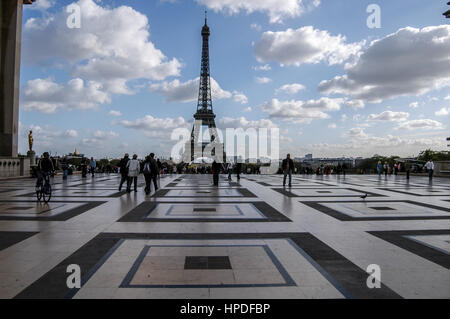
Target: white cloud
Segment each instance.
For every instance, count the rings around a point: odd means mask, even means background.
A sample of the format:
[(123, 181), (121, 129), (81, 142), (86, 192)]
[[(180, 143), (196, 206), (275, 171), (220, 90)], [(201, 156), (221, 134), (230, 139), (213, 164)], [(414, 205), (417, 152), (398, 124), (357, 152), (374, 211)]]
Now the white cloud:
[(349, 67), (346, 74), (327, 81), (322, 81), (319, 86), (319, 90), (323, 93), (332, 94), (341, 94), (369, 102), (379, 103), (386, 99), (402, 96), (420, 95), (436, 89), (450, 85), (450, 60), (448, 56), (450, 49), (450, 26), (445, 24), (440, 26), (432, 26), (421, 29), (409, 27), (400, 29), (395, 33), (379, 40), (373, 41), (368, 48), (363, 51), (358, 60), (353, 66)]
[(255, 77), (255, 81), (260, 84), (266, 84), (272, 82), (272, 79), (271, 79), (267, 77)]
[(44, 11), (50, 8), (51, 7), (55, 4), (55, 0), (37, 0), (33, 5), (29, 6), (24, 6), (25, 9), (36, 10), (42, 10)]
[(276, 90), (276, 94), (284, 92), (288, 94), (295, 94), (299, 92), (300, 91), (305, 90), (305, 86), (301, 84), (295, 83), (291, 84), (288, 84), (284, 85), (278, 89)]
[(418, 108), (419, 106), (419, 102), (414, 102), (409, 105), (411, 108)]
[(251, 28), (257, 31), (261, 31), (262, 30), (262, 26), (256, 23), (252, 23), (250, 26)]
[(156, 118), (150, 115), (146, 115), (145, 117), (138, 119), (134, 121), (122, 120), (119, 124), (124, 127), (136, 130), (141, 131), (147, 136), (165, 138), (170, 137), (171, 132), (175, 129), (180, 128), (188, 128), (189, 124), (181, 117), (175, 118)]
[(242, 111), (244, 112), (251, 112), (252, 111), (252, 107), (247, 107), (247, 108)]
[(370, 114), (368, 117), (369, 120), (378, 121), (388, 121), (393, 122), (406, 121), (409, 117), (409, 113), (405, 112), (404, 112), (385, 111), (383, 112), (379, 114)]
[(450, 100), (450, 95), (449, 95), (444, 98), (446, 100)]
[(98, 130), (94, 132), (93, 135), (95, 138), (104, 139), (106, 139), (118, 137), (118, 134), (112, 131), (107, 132), (99, 130)]
[(117, 116), (118, 117), (122, 116), (122, 113), (120, 111), (112, 110), (109, 112), (109, 115), (113, 116)]
[(347, 100), (346, 99), (345, 104), (347, 107), (355, 110), (364, 108), (365, 107), (365, 103), (363, 101), (359, 100)]
[(246, 95), (240, 92), (234, 91), (233, 92), (233, 100), (238, 103), (242, 104), (246, 104), (248, 103), (248, 99)]
[(439, 111), (435, 112), (435, 115), (438, 116), (446, 116), (450, 114), (450, 108), (444, 108), (446, 107), (442, 108)]
[(338, 126), (334, 123), (331, 124), (330, 125), (329, 123), (328, 128), (332, 129), (336, 129), (337, 127)]
[(363, 128), (359, 127), (355, 128), (353, 128), (348, 131), (347, 135), (352, 138), (363, 139), (368, 137), (368, 136), (365, 132)]
[(65, 84), (59, 84), (50, 79), (37, 79), (28, 81), (22, 89), (20, 104), (22, 108), (29, 111), (33, 110), (44, 113), (53, 113), (60, 109), (88, 109), (93, 108), (100, 104), (109, 103), (110, 99), (109, 95), (103, 91), (102, 85), (93, 81), (86, 82), (79, 78), (71, 80)]
[(75, 130), (67, 130), (64, 134), (64, 136), (73, 138), (78, 137), (78, 132)]
[(261, 39), (254, 47), (254, 52), (257, 59), (260, 63), (275, 61), (282, 65), (292, 65), (299, 66), (306, 63), (311, 64), (319, 63), (326, 60), (330, 65), (342, 63), (354, 56), (361, 50), (361, 44), (354, 43), (352, 44), (346, 44), (346, 38), (340, 35), (335, 36), (330, 35), (328, 31), (324, 31), (315, 29), (311, 26), (306, 26), (296, 30), (288, 29), (284, 31), (274, 32), (270, 31), (264, 32)]
[(444, 128), (443, 124), (437, 121), (429, 119), (422, 119), (418, 120), (413, 120), (401, 123), (398, 127), (398, 129), (414, 130), (417, 129), (440, 129)]
[(216, 12), (224, 12), (228, 14), (237, 14), (243, 11), (249, 14), (256, 12), (263, 12), (268, 14), (270, 18), (270, 23), (282, 23), (285, 18), (294, 18), (299, 16), (305, 12), (319, 6), (321, 1), (317, 0), (285, 0), (281, 1), (277, 0), (196, 0), (197, 3), (207, 6), (210, 9)]
[(255, 66), (252, 68), (256, 71), (270, 71), (271, 69), (270, 65), (268, 64), (264, 64), (266, 65)]
[(336, 144), (330, 144), (326, 143), (316, 144), (311, 144), (306, 146), (306, 151), (319, 155), (316, 156), (341, 156), (344, 154), (348, 156), (373, 156), (375, 153), (388, 156), (394, 155), (405, 156), (410, 156), (413, 154), (417, 154), (421, 151), (428, 148), (439, 150), (446, 147), (445, 136), (435, 136), (427, 138), (417, 138), (388, 135), (381, 137), (375, 136), (368, 134), (362, 128), (353, 128), (346, 135), (349, 139), (348, 143)]
[(248, 120), (244, 117), (237, 118), (225, 117), (221, 118), (218, 122), (220, 127), (225, 128), (241, 128), (245, 130), (249, 128), (253, 128), (257, 129), (260, 128), (274, 128), (278, 127), (278, 126), (268, 119), (252, 120), (254, 121)]
[[(165, 81), (161, 83), (152, 84), (150, 87), (150, 91), (155, 92), (162, 95), (169, 102), (180, 102), (185, 103), (197, 101), (198, 97), (199, 84), (200, 78), (198, 78), (184, 82), (181, 82), (177, 79), (170, 82)], [(211, 77), (211, 86), (212, 96), (213, 100), (224, 99), (232, 98), (233, 94), (231, 92), (223, 90), (217, 82)]]
[(280, 118), (296, 122), (309, 122), (314, 119), (326, 119), (330, 117), (326, 112), (329, 111), (335, 111), (340, 110), (343, 99), (336, 99), (322, 98), (318, 100), (300, 101), (302, 100), (280, 101), (277, 99), (273, 99), (269, 102), (264, 103), (261, 107), (263, 111), (269, 113), (271, 118)]
[(66, 25), (67, 14), (64, 5), (58, 14), (45, 15), (41, 18), (30, 18), (25, 23), (23, 37), (23, 59), (25, 63), (42, 65), (59, 63), (69, 68), (73, 76), (102, 83), (107, 91), (120, 94), (130, 94), (134, 92), (126, 86), (128, 81), (138, 79), (163, 80), (170, 76), (179, 76), (181, 65), (179, 61), (174, 58), (170, 60), (149, 41), (149, 21), (145, 15), (128, 6), (122, 6), (115, 8), (103, 7), (91, 0), (80, 0), (76, 3), (81, 7), (82, 19), (82, 27), (78, 29), (69, 29)]

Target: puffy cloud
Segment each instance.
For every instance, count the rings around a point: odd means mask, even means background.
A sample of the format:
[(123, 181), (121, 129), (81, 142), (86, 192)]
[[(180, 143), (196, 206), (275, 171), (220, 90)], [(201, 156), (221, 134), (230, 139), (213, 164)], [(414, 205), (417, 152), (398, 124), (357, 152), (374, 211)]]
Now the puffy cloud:
[(334, 123), (331, 124), (330, 125), (329, 123), (328, 128), (332, 129), (336, 129), (337, 127), (338, 126)]
[(396, 121), (394, 122), (401, 121), (405, 121), (409, 118), (409, 113), (405, 112), (400, 112), (386, 111), (379, 114), (370, 114), (368, 117), (369, 120), (380, 121)]
[(251, 112), (252, 111), (252, 107), (247, 107), (247, 108), (242, 111), (244, 112)]
[(242, 104), (246, 104), (248, 103), (248, 99), (246, 95), (240, 92), (234, 91), (233, 94), (234, 94), (233, 99), (236, 102)]
[(120, 111), (112, 110), (109, 112), (109, 115), (118, 117), (122, 116), (122, 113)]
[(352, 138), (363, 139), (367, 138), (368, 136), (365, 132), (363, 128), (359, 127), (355, 128), (353, 128), (348, 131), (347, 135)]
[(53, 6), (55, 4), (55, 0), (38, 0), (31, 6), (24, 6), (25, 9), (36, 10), (46, 10)]
[(450, 85), (450, 61), (449, 57), (450, 47), (450, 26), (445, 24), (440, 26), (432, 26), (421, 29), (409, 27), (400, 29), (384, 38), (372, 42), (369, 47), (361, 53), (356, 63), (347, 69), (347, 74), (338, 76), (331, 80), (321, 82), (318, 89), (322, 92), (329, 94), (341, 94), (369, 102), (380, 102), (386, 99), (410, 95), (420, 95), (435, 89)]
[(75, 130), (67, 130), (64, 134), (64, 136), (73, 138), (78, 137), (78, 132)]
[(245, 117), (236, 118), (224, 117), (218, 121), (220, 127), (223, 128), (241, 128), (245, 130), (249, 128), (256, 128), (254, 129), (263, 128), (274, 128), (278, 127), (278, 126), (268, 119), (263, 119), (252, 121), (247, 120)]
[(256, 23), (252, 23), (250, 26), (251, 28), (257, 30), (257, 31), (261, 31), (262, 30), (262, 26)]
[(349, 142), (340, 144), (332, 144), (326, 143), (306, 145), (306, 152), (311, 152), (320, 156), (342, 156), (342, 154), (346, 154), (348, 156), (373, 156), (375, 153), (389, 156), (393, 155), (406, 156), (417, 154), (424, 149), (429, 148), (438, 150), (446, 148), (446, 140), (445, 136), (435, 136), (427, 138), (418, 138), (402, 137), (390, 135), (383, 137), (372, 136), (364, 133), (351, 137)]
[(124, 127), (136, 130), (141, 131), (147, 136), (156, 137), (170, 137), (170, 133), (175, 129), (180, 128), (188, 128), (189, 124), (182, 117), (174, 118), (156, 118), (150, 115), (147, 115), (142, 118), (138, 119), (134, 121), (122, 120), (119, 124)]
[(275, 118), (280, 118), (297, 122), (309, 122), (314, 119), (326, 119), (330, 117), (326, 112), (329, 111), (335, 111), (340, 110), (341, 104), (345, 101), (342, 99), (338, 99), (322, 98), (318, 100), (298, 101), (294, 100), (288, 101), (280, 101), (277, 99), (273, 99), (269, 102), (264, 103), (261, 107), (263, 111), (269, 113), (270, 117)]
[(271, 79), (267, 77), (255, 77), (255, 81), (260, 84), (267, 84), (273, 81), (271, 80), (273, 79)]
[(243, 11), (249, 14), (256, 12), (263, 12), (268, 14), (270, 18), (270, 23), (280, 23), (287, 18), (294, 18), (299, 16), (305, 12), (319, 6), (320, 4), (320, 0), (285, 0), (281, 1), (277, 0), (255, 0), (251, 1), (247, 0), (196, 0), (197, 3), (204, 5), (216, 12), (224, 12), (230, 14), (237, 14)]
[(86, 109), (93, 108), (98, 105), (111, 102), (108, 94), (103, 91), (102, 85), (93, 81), (86, 82), (79, 78), (71, 80), (65, 84), (59, 84), (50, 79), (37, 79), (28, 81), (22, 89), (20, 104), (23, 109), (28, 110), (33, 110), (45, 113), (53, 113), (62, 108), (67, 109)]
[(336, 36), (330, 35), (328, 31), (324, 31), (315, 29), (311, 26), (306, 26), (295, 30), (291, 29), (277, 32), (268, 31), (263, 34), (259, 42), (254, 45), (254, 52), (257, 59), (260, 63), (275, 61), (282, 65), (292, 65), (299, 66), (306, 63), (311, 64), (319, 63), (326, 60), (330, 65), (342, 63), (357, 54), (361, 49), (362, 44), (346, 44), (346, 38), (340, 35)]
[(444, 108), (446, 107), (442, 108), (439, 111), (435, 112), (435, 115), (438, 116), (445, 116), (450, 114), (450, 108)]
[[(150, 91), (155, 92), (162, 95), (169, 102), (179, 102), (186, 103), (190, 102), (197, 101), (198, 97), (199, 83), (200, 79), (198, 76), (196, 79), (185, 81), (187, 82), (182, 82), (177, 79), (170, 82), (165, 81), (161, 83), (155, 83), (150, 86)], [(234, 95), (230, 92), (222, 89), (218, 83), (211, 77), (211, 85), (212, 97), (214, 100), (231, 98)]]
[(291, 84), (288, 84), (284, 85), (278, 89), (276, 90), (276, 94), (284, 92), (288, 94), (295, 94), (305, 89), (305, 86), (301, 84), (295, 83)]
[(357, 109), (361, 109), (365, 107), (365, 103), (363, 101), (359, 100), (346, 100), (345, 105), (350, 108), (355, 110)]
[(414, 102), (409, 105), (411, 108), (418, 108), (419, 106), (419, 102)]
[(443, 124), (437, 121), (429, 119), (422, 119), (418, 120), (413, 120), (401, 123), (398, 127), (398, 129), (414, 130), (417, 129), (440, 129), (444, 128)]
[(44, 65), (51, 63), (62, 62), (62, 65), (70, 65), (73, 76), (101, 82), (109, 92), (121, 94), (129, 94), (133, 92), (126, 86), (128, 81), (138, 79), (164, 80), (166, 77), (179, 75), (181, 64), (176, 58), (170, 60), (149, 41), (149, 23), (146, 16), (128, 6), (121, 6), (116, 8), (102, 7), (92, 0), (80, 0), (76, 3), (81, 7), (82, 19), (82, 27), (78, 29), (69, 29), (66, 24), (67, 14), (64, 6), (59, 13), (52, 15), (46, 15), (42, 18), (31, 18), (25, 22), (23, 37), (23, 58), (25, 63)]
[(256, 71), (270, 71), (271, 69), (270, 65), (268, 64), (264, 64), (266, 65), (255, 66), (252, 68)]
[(318, 100), (300, 101), (293, 100), (291, 101), (280, 101), (277, 99), (272, 99), (272, 101), (264, 103), (261, 107), (262, 111), (269, 113), (270, 117), (275, 118), (282, 118), (287, 120), (291, 120), (295, 122), (309, 122), (313, 119), (326, 119), (330, 117), (325, 111), (336, 111), (340, 110), (343, 99), (336, 99), (322, 98)]
[(93, 135), (95, 138), (104, 139), (106, 139), (118, 137), (118, 134), (112, 131), (107, 132), (99, 130), (98, 130), (94, 132)]

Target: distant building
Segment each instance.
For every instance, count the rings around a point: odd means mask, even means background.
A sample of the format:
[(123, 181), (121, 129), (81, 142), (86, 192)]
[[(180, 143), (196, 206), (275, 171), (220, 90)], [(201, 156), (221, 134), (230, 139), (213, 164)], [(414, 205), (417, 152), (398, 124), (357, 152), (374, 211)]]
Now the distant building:
[(69, 153), (66, 157), (69, 159), (74, 158), (84, 158), (84, 154), (80, 154), (76, 148), (75, 149), (73, 153)]

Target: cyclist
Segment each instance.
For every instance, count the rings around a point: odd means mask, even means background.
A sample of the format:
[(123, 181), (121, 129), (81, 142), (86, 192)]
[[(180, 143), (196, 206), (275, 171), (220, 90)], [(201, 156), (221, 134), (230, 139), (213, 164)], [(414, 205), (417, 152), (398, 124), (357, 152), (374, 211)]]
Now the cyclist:
[(54, 166), (52, 161), (49, 157), (49, 154), (50, 153), (46, 152), (43, 154), (43, 158), (39, 161), (37, 175), (38, 177), (36, 185), (36, 188), (39, 188), (42, 184), (43, 180), (45, 180), (45, 185), (46, 187), (49, 183), (49, 178), (50, 174), (54, 171)]

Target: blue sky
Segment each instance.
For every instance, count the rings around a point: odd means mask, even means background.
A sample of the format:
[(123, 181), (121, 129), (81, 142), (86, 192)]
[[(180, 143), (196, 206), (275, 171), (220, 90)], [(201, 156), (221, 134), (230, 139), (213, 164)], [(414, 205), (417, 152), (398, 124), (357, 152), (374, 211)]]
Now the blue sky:
[[(82, 0), (74, 2), (80, 6), (81, 29), (68, 29), (66, 7), (75, 1), (39, 0), (24, 10), (23, 48), (21, 78), (21, 136), (19, 152), (27, 152), (26, 133), (33, 128), (37, 152), (68, 153), (76, 147), (80, 152), (95, 156), (120, 156), (124, 151), (141, 155), (152, 152), (168, 156), (174, 141), (170, 141), (170, 134), (174, 128), (184, 127), (189, 129), (196, 106), (197, 85), (195, 81), (200, 72), (201, 37), (200, 33), (206, 8), (211, 31), (210, 48), (211, 74), (217, 85), (213, 103), (218, 125), (222, 127), (279, 127), (281, 134), (281, 153), (288, 152), (300, 157), (312, 152), (315, 156), (370, 156), (374, 154), (409, 156), (427, 148), (445, 151), (450, 109), (450, 28), (442, 15), (446, 8), (445, 1), (427, 1), (413, 0), (381, 1), (341, 0), (322, 2), (315, 0), (258, 1), (232, 0), (137, 0), (129, 1), (107, 0)], [(376, 2), (381, 10), (381, 28), (368, 29), (366, 7)]]

